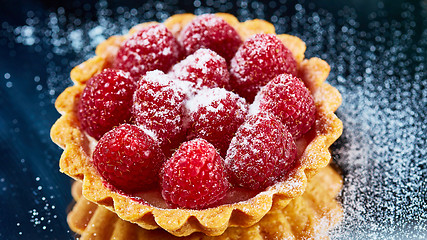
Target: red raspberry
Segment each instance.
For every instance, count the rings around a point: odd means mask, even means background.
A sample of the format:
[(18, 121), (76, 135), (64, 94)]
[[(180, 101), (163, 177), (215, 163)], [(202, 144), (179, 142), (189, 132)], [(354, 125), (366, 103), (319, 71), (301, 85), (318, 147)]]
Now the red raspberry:
[(225, 160), (225, 164), (228, 171), (231, 183), (254, 190), (262, 190), (280, 180), (287, 172), (294, 162), (296, 157), (296, 145), (291, 135), (283, 124), (275, 116), (265, 113), (250, 116), (245, 123), (239, 128), (235, 136), (232, 140)]
[(181, 59), (182, 52), (182, 48), (178, 42), (172, 34), (164, 25), (158, 24), (159, 25), (154, 25), (144, 28), (133, 35), (123, 43), (119, 50), (114, 63), (114, 67), (120, 69), (130, 72), (133, 78), (137, 80), (148, 71), (159, 69), (165, 72), (169, 70), (171, 66)]
[(281, 74), (271, 81), (264, 87), (260, 91), (257, 96), (255, 102), (258, 102), (255, 105), (259, 104), (259, 111), (267, 111), (277, 116), (287, 127), (289, 131), (293, 136), (296, 139), (300, 137), (309, 130), (315, 121), (316, 109), (313, 98), (309, 91), (301, 80), (296, 77), (289, 74)]
[(157, 71), (151, 71), (144, 75), (138, 83), (138, 87), (134, 94), (132, 110), (135, 122), (145, 128), (153, 132), (156, 136), (160, 145), (167, 155), (170, 149), (178, 146), (184, 133), (182, 123), (183, 108), (186, 95), (183, 88), (180, 84), (182, 81), (175, 80), (169, 76), (160, 71), (156, 70)]
[(80, 98), (78, 109), (78, 117), (83, 129), (91, 136), (97, 140), (101, 138), (102, 135), (114, 127), (131, 119), (131, 115), (132, 97), (136, 87), (136, 85), (133, 81), (128, 73), (120, 70), (110, 69), (104, 69), (102, 72), (92, 77), (88, 82)]
[(279, 74), (285, 73), (296, 74), (296, 62), (292, 54), (274, 34), (257, 34), (246, 40), (236, 53), (230, 64), (230, 82), (232, 86), (240, 95), (244, 97), (251, 103), (259, 89)]
[(223, 58), (213, 51), (208, 49), (200, 49), (179, 63), (173, 66), (171, 73), (174, 76), (178, 79), (188, 81), (195, 83), (195, 87), (199, 89), (203, 86), (211, 88), (218, 87), (224, 87), (229, 85), (229, 74), (227, 64), (224, 58)]
[(99, 141), (93, 153), (93, 162), (99, 173), (104, 178), (115, 187), (126, 192), (133, 192), (150, 189), (158, 183), (158, 175), (161, 167), (165, 159), (165, 157), (155, 140), (142, 130), (134, 125), (127, 124), (123, 124), (106, 133)]
[(181, 32), (178, 38), (185, 49), (187, 55), (189, 55), (201, 48), (208, 48), (214, 51), (223, 57), (229, 62), (234, 55), (241, 44), (242, 41), (236, 30), (221, 18), (212, 14), (205, 14), (195, 18), (187, 25), (184, 28)]
[(229, 188), (229, 184), (226, 178), (225, 170), (223, 164), (223, 160), (213, 146), (205, 140), (201, 139), (195, 139), (182, 144), (172, 157), (165, 162), (162, 171), (162, 178), (161, 185), (163, 198), (172, 205), (185, 208), (200, 209), (211, 206), (223, 198)]
[(221, 156), (225, 156), (227, 150), (231, 140), (238, 128), (243, 123), (248, 111), (248, 106), (244, 98), (239, 97), (237, 94), (230, 92), (222, 88), (215, 88), (213, 89), (206, 89), (199, 91), (197, 95), (186, 103), (189, 117), (189, 138), (202, 138), (213, 144), (220, 152)]

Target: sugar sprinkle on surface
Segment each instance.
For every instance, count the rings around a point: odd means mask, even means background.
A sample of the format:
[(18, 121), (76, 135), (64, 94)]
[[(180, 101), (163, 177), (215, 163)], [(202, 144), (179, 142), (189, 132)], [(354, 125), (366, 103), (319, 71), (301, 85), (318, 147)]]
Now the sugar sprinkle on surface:
[[(367, 28), (362, 28), (361, 19), (352, 8), (345, 7), (333, 14), (313, 4), (302, 0), (295, 4), (273, 4), (256, 1), (240, 1), (234, 5), (230, 2), (215, 1), (204, 3), (194, 0), (196, 14), (211, 12), (227, 12), (234, 9), (240, 21), (256, 18), (266, 19), (274, 24), (278, 33), (288, 33), (299, 37), (307, 43), (306, 58), (317, 56), (327, 61), (332, 69), (328, 81), (343, 94), (343, 103), (336, 113), (344, 122), (344, 134), (332, 147), (335, 162), (342, 168), (345, 182), (340, 198), (344, 209), (344, 220), (332, 233), (332, 239), (362, 239), (405, 238), (422, 239), (427, 237), (427, 210), (426, 206), (427, 182), (426, 120), (427, 90), (426, 61), (427, 35), (426, 21), (417, 19), (416, 11), (417, 4), (404, 3), (400, 7), (400, 15), (391, 21), (382, 1), (367, 19)], [(11, 56), (17, 53), (13, 50), (16, 45), (26, 46), (33, 52), (45, 54), (47, 80), (45, 86), (38, 91), (40, 104), (48, 108), (53, 108), (53, 102), (64, 88), (72, 84), (69, 78), (70, 69), (94, 55), (94, 48), (111, 35), (124, 34), (133, 26), (140, 23), (141, 19), (163, 21), (175, 11), (172, 6), (174, 1), (151, 1), (143, 4), (139, 9), (123, 7), (110, 8), (105, 0), (96, 4), (96, 18), (65, 15), (63, 7), (44, 16), (29, 12), (25, 25), (15, 26), (5, 22), (1, 23), (0, 34), (6, 41), (0, 41), (1, 47), (7, 47)], [(51, 211), (31, 209), (29, 213), (31, 222), (42, 231), (42, 226), (51, 226), (46, 222), (58, 217), (49, 215)], [(12, 85), (16, 80), (13, 76), (2, 84)], [(43, 216), (46, 224), (40, 224)]]

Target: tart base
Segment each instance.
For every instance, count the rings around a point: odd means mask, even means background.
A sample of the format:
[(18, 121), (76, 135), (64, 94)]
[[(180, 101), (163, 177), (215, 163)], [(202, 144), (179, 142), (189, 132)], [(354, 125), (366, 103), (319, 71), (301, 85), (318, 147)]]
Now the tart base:
[(81, 194), (82, 188), (81, 182), (75, 182), (72, 187), (72, 194), (76, 202), (72, 210), (68, 215), (67, 221), (71, 229), (75, 232), (81, 235), (80, 239), (137, 239), (141, 240), (156, 239), (193, 239), (208, 239), (212, 240), (219, 239), (323, 239), (329, 239), (328, 233), (333, 227), (339, 223), (342, 217), (342, 208), (335, 198), (342, 187), (342, 178), (332, 167), (327, 166), (309, 181), (305, 193), (301, 196), (296, 198), (289, 203), (287, 207), (281, 210), (271, 211), (266, 215), (256, 224), (248, 228), (238, 227), (228, 228), (222, 235), (215, 237), (210, 237), (200, 233), (194, 233), (186, 237), (176, 237), (161, 229), (153, 230), (146, 230), (135, 224), (122, 220), (114, 213), (85, 199)]

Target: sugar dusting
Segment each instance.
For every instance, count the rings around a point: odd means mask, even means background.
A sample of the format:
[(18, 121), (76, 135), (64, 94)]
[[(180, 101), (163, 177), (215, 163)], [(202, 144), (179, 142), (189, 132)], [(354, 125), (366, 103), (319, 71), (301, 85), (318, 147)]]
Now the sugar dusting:
[(181, 88), (182, 84), (176, 84), (179, 82), (169, 76), (158, 70), (154, 70), (146, 73), (141, 79), (138, 84), (138, 87), (134, 94), (132, 110), (137, 124), (142, 125), (146, 128), (155, 133), (161, 145), (166, 144), (171, 139), (181, 133), (182, 129), (182, 110), (185, 98), (185, 91)]
[[(185, 106), (187, 110), (191, 113), (191, 112), (195, 112), (202, 107), (206, 107), (209, 106), (209, 110), (213, 112), (218, 112), (218, 111), (223, 109), (224, 107), (220, 100), (226, 98), (228, 94), (233, 95), (231, 96), (236, 96), (235, 94), (226, 90), (222, 88), (214, 88), (212, 89), (208, 88), (204, 88), (200, 90), (199, 90), (195, 97), (191, 98), (186, 102)], [(217, 101), (219, 103), (215, 109), (212, 105), (212, 103)]]
[(224, 58), (223, 58), (213, 51), (209, 49), (202, 48), (197, 50), (196, 52), (188, 56), (183, 60), (172, 67), (170, 74), (181, 80), (190, 81), (195, 83), (195, 88), (199, 89), (204, 86), (213, 87), (222, 87), (228, 85), (229, 78), (229, 74), (227, 68), (227, 64)]
[(307, 56), (320, 56), (331, 64), (332, 71), (328, 80), (343, 94), (343, 103), (336, 115), (344, 122), (344, 134), (333, 147), (334, 159), (343, 170), (345, 182), (341, 197), (344, 209), (344, 220), (333, 232), (334, 238), (342, 239), (425, 238), (427, 233), (426, 202), (426, 178), (427, 174), (425, 154), (426, 112), (427, 92), (425, 87), (427, 83), (425, 74), (426, 54), (426, 30), (422, 33), (416, 34), (414, 11), (415, 5), (403, 4), (400, 20), (386, 20), (387, 13), (380, 4), (379, 11), (369, 15), (368, 30), (361, 30), (354, 10), (349, 8), (339, 11), (337, 20), (331, 14), (324, 11), (310, 13), (300, 5), (295, 6), (300, 10), (293, 18), (291, 32), (302, 38), (307, 44)]
[[(328, 81), (343, 94), (343, 103), (337, 112), (344, 125), (344, 134), (333, 147), (334, 159), (343, 170), (345, 182), (341, 197), (344, 209), (344, 220), (332, 233), (332, 239), (365, 239), (404, 238), (421, 239), (427, 237), (427, 189), (426, 114), (427, 99), (426, 60), (427, 36), (426, 23), (416, 19), (416, 9), (419, 5), (403, 4), (399, 16), (394, 20), (386, 19), (389, 14), (382, 3), (369, 16), (368, 28), (363, 30), (354, 9), (344, 8), (335, 13), (331, 13), (303, 1), (295, 5), (275, 2), (239, 1), (235, 7), (231, 2), (209, 1), (205, 4), (194, 0), (195, 13), (228, 11), (234, 7), (240, 21), (255, 18), (263, 18), (274, 23), (278, 33), (289, 33), (301, 37), (307, 44), (306, 57), (318, 56), (326, 60), (332, 68)], [(54, 100), (65, 87), (72, 84), (68, 76), (72, 67), (94, 55), (95, 46), (113, 34), (123, 34), (131, 27), (142, 21), (162, 21), (174, 13), (174, 1), (159, 2), (148, 2), (137, 9), (122, 7), (110, 9), (105, 0), (97, 3), (96, 18), (91, 20), (67, 15), (62, 7), (44, 17), (29, 11), (25, 26), (13, 26), (3, 21), (0, 34), (8, 41), (1, 40), (0, 45), (9, 47), (11, 56), (17, 53), (12, 50), (16, 44), (28, 46), (32, 51), (45, 53), (47, 79), (46, 86), (39, 84), (40, 76), (34, 77), (39, 95), (40, 103), (51, 108)], [(39, 220), (48, 218), (49, 212), (28, 209), (36, 227), (42, 227)], [(12, 89), (17, 80), (8, 73), (2, 73), (6, 87)]]

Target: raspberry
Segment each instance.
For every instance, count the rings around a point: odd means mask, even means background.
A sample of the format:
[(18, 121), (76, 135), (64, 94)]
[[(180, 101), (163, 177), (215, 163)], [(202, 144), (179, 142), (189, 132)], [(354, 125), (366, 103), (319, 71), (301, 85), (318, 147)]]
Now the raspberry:
[(102, 135), (114, 127), (131, 119), (131, 113), (130, 109), (132, 105), (132, 96), (135, 90), (136, 86), (128, 73), (120, 70), (110, 69), (104, 69), (102, 72), (92, 77), (88, 82), (80, 98), (78, 109), (78, 117), (82, 127), (88, 134), (97, 140), (101, 138)]
[(271, 185), (282, 178), (293, 164), (296, 157), (296, 145), (291, 135), (283, 124), (274, 116), (267, 113), (262, 113), (249, 117), (246, 121), (238, 130), (229, 147), (225, 161), (225, 165), (228, 171), (230, 182), (239, 186), (255, 190), (262, 190)]
[(114, 63), (115, 68), (124, 70), (130, 72), (132, 77), (137, 80), (148, 71), (159, 69), (165, 72), (169, 70), (171, 66), (181, 59), (182, 52), (182, 48), (169, 30), (163, 25), (157, 24), (159, 25), (154, 25), (144, 28), (133, 35), (123, 43), (119, 50)]
[(127, 124), (123, 124), (106, 133), (99, 141), (93, 153), (93, 162), (101, 176), (115, 187), (126, 192), (134, 192), (149, 189), (156, 185), (160, 169), (165, 159), (165, 157), (155, 140), (142, 130), (134, 125)]
[(213, 51), (208, 49), (200, 49), (179, 63), (173, 66), (171, 73), (174, 76), (178, 79), (188, 81), (195, 83), (195, 87), (199, 89), (203, 86), (211, 88), (218, 87), (224, 87), (229, 85), (229, 74), (227, 64), (224, 58), (223, 58)]
[(214, 51), (223, 57), (229, 62), (234, 55), (242, 42), (242, 41), (236, 30), (221, 18), (212, 14), (204, 14), (206, 15), (201, 15), (195, 18), (187, 25), (184, 28), (181, 32), (178, 38), (185, 49), (187, 55), (189, 55), (201, 48), (208, 48)]
[(301, 80), (296, 77), (289, 74), (281, 74), (271, 81), (264, 87), (261, 90), (256, 97), (256, 101), (259, 105), (259, 111), (267, 111), (277, 116), (287, 127), (289, 131), (293, 136), (296, 139), (300, 137), (309, 130), (315, 121), (316, 110), (313, 98), (309, 91)]
[(251, 102), (261, 87), (278, 75), (284, 73), (296, 74), (296, 62), (292, 54), (274, 34), (257, 34), (246, 40), (236, 53), (230, 64), (230, 82), (234, 90)]
[(183, 143), (170, 159), (167, 160), (163, 166), (161, 175), (162, 177), (161, 185), (163, 198), (172, 205), (185, 208), (200, 209), (211, 206), (223, 198), (229, 188), (229, 184), (226, 178), (225, 170), (223, 164), (223, 160), (212, 145), (205, 140), (201, 139), (195, 139), (190, 141)]
[(245, 100), (237, 95), (222, 88), (215, 88), (213, 89), (206, 89), (199, 91), (197, 95), (186, 103), (189, 117), (189, 138), (202, 138), (213, 144), (220, 152), (221, 156), (225, 156), (227, 150), (230, 142), (234, 134), (243, 122), (248, 112), (248, 106)]
[(138, 83), (138, 87), (134, 94), (132, 112), (136, 123), (153, 132), (156, 136), (161, 146), (165, 151), (167, 156), (170, 148), (177, 147), (182, 139), (184, 133), (182, 125), (182, 120), (184, 102), (186, 95), (181, 85), (182, 81), (175, 80), (169, 76), (160, 71), (156, 70), (157, 71), (151, 71), (144, 75)]

